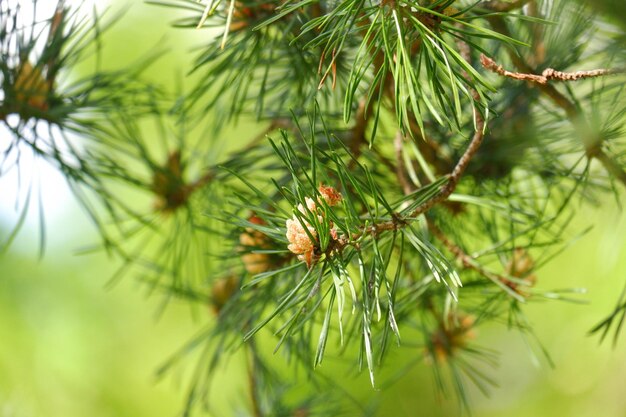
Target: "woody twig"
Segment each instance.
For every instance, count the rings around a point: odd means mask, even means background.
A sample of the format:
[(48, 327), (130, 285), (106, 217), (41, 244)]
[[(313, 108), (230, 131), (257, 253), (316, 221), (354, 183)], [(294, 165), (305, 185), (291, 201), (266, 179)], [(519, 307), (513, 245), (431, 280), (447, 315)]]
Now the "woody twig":
[(505, 69), (493, 60), (481, 53), (480, 59), (482, 66), (487, 69), (502, 76), (518, 80), (533, 82), (544, 85), (553, 80), (558, 81), (575, 81), (583, 79), (618, 74), (624, 71), (609, 69), (599, 69), (583, 71), (569, 72), (558, 71), (554, 69), (550, 68), (545, 69), (541, 75), (509, 71)]
[[(537, 83), (539, 90), (549, 98), (552, 102), (563, 110), (569, 120), (577, 129), (580, 133), (587, 157), (596, 159), (602, 164), (606, 171), (616, 178), (621, 183), (626, 187), (626, 171), (612, 158), (606, 153), (602, 147), (603, 139), (595, 137), (589, 138), (591, 129), (580, 109), (567, 97), (560, 92), (550, 83)], [(532, 74), (532, 68), (518, 55), (511, 50), (507, 50), (512, 63), (521, 71), (519, 74)], [(488, 19), (493, 29), (507, 36), (512, 36), (504, 20), (500, 16), (495, 16)], [(612, 70), (612, 74), (622, 73), (624, 71)], [(496, 67), (501, 67), (496, 64)]]

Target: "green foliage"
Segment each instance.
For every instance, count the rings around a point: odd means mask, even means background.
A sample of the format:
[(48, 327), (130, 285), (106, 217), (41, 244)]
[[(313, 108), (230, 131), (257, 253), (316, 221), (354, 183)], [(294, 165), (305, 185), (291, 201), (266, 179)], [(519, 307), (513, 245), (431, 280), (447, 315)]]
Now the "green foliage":
[[(1, 2), (2, 96), (0, 119), (11, 137), (2, 164), (20, 169), (18, 146), (52, 162), (64, 173), (100, 230), (104, 248), (123, 261), (119, 276), (130, 271), (168, 299), (179, 298), (194, 304), (211, 305), (216, 317), (165, 364), (163, 372), (191, 357), (196, 359), (184, 415), (189, 415), (206, 406), (212, 374), (224, 358), (243, 350), (249, 365), (251, 415), (315, 415), (366, 414), (370, 409), (338, 398), (280, 397), (293, 388), (292, 376), (270, 358), (264, 343), (285, 355), (292, 370), (303, 372), (315, 383), (340, 390), (344, 381), (326, 381), (318, 370), (328, 356), (341, 357), (367, 373), (374, 388), (390, 381), (379, 379), (399, 346), (418, 346), (419, 356), (393, 370), (400, 375), (420, 361), (431, 363), (436, 387), (456, 393), (462, 407), (469, 407), (467, 382), (486, 393), (494, 382), (484, 368), (496, 365), (496, 353), (473, 342), (475, 328), (490, 323), (518, 331), (547, 363), (551, 363), (523, 310), (528, 302), (556, 300), (581, 302), (579, 288), (550, 289), (540, 278), (540, 269), (584, 232), (570, 229), (577, 202), (593, 203), (610, 191), (618, 202), (626, 182), (623, 76), (618, 70), (573, 72), (622, 63), (615, 47), (623, 33), (587, 8), (567, 1), (297, 1), (151, 1), (189, 13), (173, 25), (208, 33), (189, 73), (200, 76), (191, 90), (171, 98), (158, 87), (141, 81), (139, 69), (95, 73), (73, 85), (56, 78), (81, 60), (86, 50), (98, 54), (102, 25), (75, 22), (62, 3), (46, 23), (32, 22), (32, 33), (24, 39), (18, 21), (19, 10), (7, 1)], [(227, 153), (220, 150), (231, 138), (222, 137), (225, 125), (251, 115), (266, 126), (261, 133)], [(615, 319), (618, 332), (624, 317), (623, 294), (613, 314), (593, 330), (609, 332)], [(539, 80), (539, 74), (551, 68), (569, 72)], [(41, 48), (37, 39), (40, 25), (50, 34)], [(64, 138), (66, 132), (79, 133), (81, 146)], [(51, 134), (40, 135), (42, 123)], [(138, 66), (155, 65), (150, 58)]]
[[(19, 5), (6, 0), (0, 2), (0, 83), (2, 87), (0, 106), (0, 122), (3, 138), (0, 171), (3, 176), (9, 174), (25, 178), (28, 183), (21, 185), (20, 194), (14, 197), (21, 213), (13, 231), (3, 238), (0, 250), (6, 250), (16, 235), (27, 213), (37, 180), (31, 176), (22, 160), (36, 159), (52, 165), (62, 173), (79, 200), (104, 234), (104, 227), (98, 218), (101, 206), (105, 208), (117, 200), (116, 195), (111, 192), (99, 167), (99, 159), (110, 150), (100, 147), (99, 139), (111, 113), (121, 108), (134, 117), (145, 114), (155, 94), (152, 87), (140, 80), (141, 69), (153, 62), (152, 57), (119, 71), (102, 71), (96, 57), (96, 66), (87, 76), (76, 79), (70, 73), (71, 68), (98, 54), (100, 37), (110, 24), (101, 22), (97, 16), (86, 18), (71, 10), (60, 2), (53, 16), (44, 21), (37, 19), (37, 2), (22, 7), (31, 9), (32, 21), (26, 21)], [(39, 203), (42, 231), (44, 227), (44, 204)], [(42, 232), (41, 251), (44, 251), (44, 237)], [(114, 140), (108, 139), (109, 146), (113, 146)]]

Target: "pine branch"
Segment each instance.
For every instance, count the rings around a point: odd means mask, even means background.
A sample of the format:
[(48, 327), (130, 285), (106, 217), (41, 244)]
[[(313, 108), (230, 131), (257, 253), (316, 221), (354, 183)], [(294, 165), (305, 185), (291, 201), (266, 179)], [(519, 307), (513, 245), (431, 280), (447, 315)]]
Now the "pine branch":
[(374, 110), (374, 106), (368, 103), (364, 98), (359, 104), (359, 107), (355, 116), (355, 124), (351, 131), (352, 135), (349, 146), (354, 158), (351, 162), (351, 167), (355, 164), (362, 152), (362, 146), (367, 143), (366, 133), (366, 129)]
[(588, 78), (592, 78), (623, 73), (623, 71), (610, 69), (600, 69), (583, 71), (567, 72), (558, 71), (551, 68), (546, 69), (539, 75), (527, 73), (513, 72), (506, 70), (492, 59), (481, 53), (480, 58), (481, 63), (485, 68), (502, 76), (508, 77), (513, 79), (538, 83), (543, 85), (552, 80), (563, 81), (575, 81)]
[(435, 238), (436, 238), (443, 244), (446, 249), (460, 261), (464, 268), (472, 270), (496, 284), (499, 287), (518, 301), (525, 302), (524, 297), (517, 292), (509, 279), (502, 275), (490, 271), (477, 262), (474, 257), (468, 254), (459, 246), (447, 237), (441, 229), (431, 220), (427, 219), (428, 228)]
[[(471, 160), (478, 150), (484, 138), (484, 132), (486, 128), (486, 122), (480, 111), (474, 111), (475, 130), (472, 138), (464, 153), (460, 158), (452, 171), (448, 177), (448, 181), (434, 197), (426, 201), (413, 210), (409, 215), (402, 218), (394, 216), (391, 221), (384, 222), (365, 227), (362, 231), (349, 237), (345, 236), (340, 236), (334, 248), (340, 250), (347, 245), (357, 240), (364, 235), (372, 234), (375, 236), (384, 231), (396, 230), (407, 224), (410, 219), (414, 219), (431, 209), (431, 208), (444, 201), (453, 193)], [(472, 97), (476, 103), (480, 102), (481, 98), (477, 90), (471, 88), (471, 93)], [(461, 50), (463, 55), (469, 56), (469, 47), (465, 42), (461, 42), (462, 46)], [(462, 77), (469, 83), (471, 83), (471, 76), (462, 68), (461, 73)], [(406, 193), (409, 189), (404, 183), (402, 186)], [(402, 178), (398, 180), (402, 183)]]
[(590, 158), (592, 157), (598, 160), (611, 175), (612, 175), (626, 187), (626, 170), (621, 166), (612, 158), (598, 146), (587, 149), (587, 154)]
[(516, 0), (512, 2), (506, 2), (499, 0), (494, 0), (490, 1), (484, 1), (475, 6), (480, 9), (485, 9), (490, 11), (499, 12), (509, 12), (520, 8), (533, 0)]
[[(589, 135), (592, 131), (591, 127), (586, 120), (581, 110), (571, 101), (554, 87), (546, 82), (537, 84), (539, 90), (552, 100), (557, 106), (564, 110), (569, 120), (581, 137), (588, 158), (596, 158), (604, 167), (604, 168), (626, 187), (626, 173), (622, 167), (608, 155), (604, 151), (601, 147), (603, 138), (596, 138), (590, 139), (582, 135)], [(530, 66), (517, 54), (512, 49), (507, 49), (508, 55), (512, 62), (521, 74), (532, 75), (534, 72)], [(507, 36), (512, 36), (504, 20), (498, 16), (492, 16), (487, 19), (494, 28), (494, 29)], [(486, 65), (491, 66), (490, 59), (487, 58)], [(496, 63), (496, 68), (500, 68)]]
[(396, 134), (394, 141), (395, 152), (396, 162), (395, 170), (397, 178), (405, 195), (409, 195), (414, 191), (414, 187), (407, 176), (406, 172), (406, 168), (403, 156), (403, 146), (404, 136), (400, 130)]
[[(65, 0), (58, 0), (54, 14), (50, 21), (50, 26), (48, 34), (47, 45), (48, 47), (52, 46), (59, 36), (63, 36), (63, 34), (59, 32), (59, 29), (63, 30), (63, 25), (67, 11), (65, 7)], [(53, 70), (56, 65), (56, 61), (59, 57), (53, 54), (52, 54), (46, 65), (48, 69), (47, 78), (48, 88), (51, 92), (54, 88), (57, 71)]]
[(435, 196), (420, 205), (407, 215), (402, 218), (398, 216), (391, 220), (379, 223), (365, 227), (359, 232), (350, 236), (340, 236), (335, 246), (331, 248), (340, 250), (345, 246), (354, 244), (361, 236), (368, 235), (372, 235), (375, 237), (384, 231), (397, 230), (408, 224), (419, 216), (425, 213), (438, 204), (446, 201), (456, 188), (466, 169), (472, 158), (478, 150), (484, 138), (484, 131), (486, 127), (485, 120), (478, 111), (475, 115), (476, 123), (476, 129), (471, 140), (464, 153), (458, 161), (452, 172), (448, 175), (448, 179), (446, 183)]
[[(319, 395), (291, 407), (283, 396), (288, 386), (264, 359), (253, 335), (262, 328), (280, 339), (277, 345), (311, 371), (321, 363), (334, 333), (342, 345), (336, 352), (350, 354), (359, 345), (359, 367), (368, 369), (372, 383), (395, 335), (400, 345), (400, 328), (410, 327), (401, 343), (409, 347), (421, 332), (442, 390), (441, 358), (449, 365), (451, 381), (465, 403), (464, 380), (473, 380), (481, 390), (489, 380), (460, 354), (483, 354), (466, 343), (475, 324), (470, 314), (488, 322), (518, 314), (534, 282), (535, 263), (528, 251), (559, 244), (569, 219), (561, 222), (573, 195), (591, 181), (588, 160), (597, 159), (612, 178), (626, 185), (620, 150), (623, 112), (615, 111), (599, 133), (573, 94), (554, 84), (617, 74), (618, 70), (564, 72), (542, 67), (571, 68), (582, 60), (577, 35), (572, 50), (552, 51), (554, 40), (540, 13), (568, 0), (416, 1), (316, 1), (159, 0), (150, 2), (193, 12), (193, 17), (177, 21), (181, 27), (215, 26), (220, 33), (205, 45), (194, 66), (200, 81), (172, 109), (183, 110), (174, 125), (160, 120), (162, 101), (135, 82), (140, 71), (95, 74), (68, 87), (58, 77), (92, 49), (100, 51), (100, 28), (77, 31), (62, 0), (55, 0), (58, 9), (41, 32), (41, 42), (29, 38), (23, 49), (16, 31), (0, 47), (10, 59), (0, 60), (0, 124), (12, 128), (10, 113), (25, 122), (8, 134), (32, 147), (37, 155), (55, 163), (75, 186), (95, 192), (109, 211), (102, 233), (106, 243), (120, 241), (118, 252), (127, 265), (137, 265), (153, 289), (190, 301), (212, 304), (217, 320), (181, 350), (177, 359), (206, 344), (194, 374), (186, 416), (208, 396), (208, 383), (219, 360), (245, 343), (248, 391), (243, 399), (249, 415), (336, 416)], [(258, 135), (222, 157), (217, 150), (231, 138), (202, 136), (195, 144), (187, 133), (200, 127), (190, 121), (210, 120), (208, 109), (220, 111), (223, 121), (253, 114), (266, 123)], [(96, 144), (62, 154), (54, 142), (26, 142), (40, 124), (78, 132)], [(143, 213), (108, 189), (109, 182), (143, 192), (160, 204)], [(586, 33), (593, 19), (581, 12), (562, 26), (568, 34)], [(157, 137), (141, 128), (148, 119), (127, 113), (136, 106), (142, 115), (156, 116)], [(490, 141), (482, 149), (490, 108), (505, 108), (490, 128)], [(522, 39), (531, 40), (536, 50), (524, 56), (513, 52)], [(472, 276), (463, 290), (454, 260)], [(500, 91), (484, 79), (489, 70), (499, 75)], [(570, 141), (565, 119), (569, 120), (582, 142)], [(493, 59), (480, 55), (481, 68), (471, 66), (482, 51), (494, 51)], [(467, 235), (468, 248), (488, 241), (488, 247), (474, 253), (463, 244)], [(514, 70), (497, 64), (509, 52)], [(623, 296), (612, 316), (623, 321)], [(512, 325), (526, 332), (530, 325), (515, 317)], [(601, 109), (622, 103), (616, 93), (613, 103), (599, 102)], [(542, 114), (542, 95), (552, 101)], [(266, 137), (272, 132), (283, 137), (280, 142)], [(31, 81), (21, 73), (28, 62)], [(159, 282), (165, 275), (174, 278), (170, 284)], [(529, 95), (524, 80), (535, 86)], [(608, 330), (613, 318), (599, 325)], [(446, 210), (461, 203), (464, 210)], [(36, 54), (39, 43), (47, 54)], [(8, 105), (11, 100), (31, 106)], [(14, 55), (12, 43), (23, 53)], [(305, 113), (315, 103), (314, 115)]]
[(248, 359), (246, 357), (247, 367), (248, 386), (252, 407), (254, 417), (262, 417), (265, 415), (262, 411), (259, 399), (259, 390), (257, 382), (257, 378), (258, 370), (256, 364), (257, 360), (255, 351), (256, 345), (251, 338), (248, 345), (249, 352), (247, 352)]

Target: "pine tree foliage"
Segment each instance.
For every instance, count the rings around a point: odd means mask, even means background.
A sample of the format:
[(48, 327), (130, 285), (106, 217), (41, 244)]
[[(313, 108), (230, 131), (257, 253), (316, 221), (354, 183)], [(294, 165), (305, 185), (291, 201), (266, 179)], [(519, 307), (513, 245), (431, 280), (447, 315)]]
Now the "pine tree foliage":
[[(101, 33), (109, 26), (97, 16), (82, 20), (60, 0), (53, 16), (25, 23), (19, 9), (37, 4), (0, 0), (0, 121), (3, 125), (0, 176), (21, 169), (20, 154), (28, 151), (62, 171), (101, 233), (103, 247), (123, 262), (118, 274), (137, 276), (158, 293), (212, 308), (206, 327), (169, 359), (160, 372), (187, 362), (193, 365), (184, 415), (210, 410), (211, 377), (226, 357), (242, 355), (249, 368), (250, 407), (241, 411), (253, 416), (369, 415), (376, 411), (347, 397), (347, 382), (328, 377), (322, 369), (328, 357), (339, 357), (367, 375), (373, 387), (387, 386), (417, 363), (426, 362), (440, 391), (456, 393), (462, 407), (468, 407), (467, 383), (487, 393), (493, 382), (488, 370), (498, 363), (498, 353), (480, 343), (475, 330), (486, 323), (519, 332), (538, 356), (551, 363), (523, 310), (528, 303), (557, 300), (580, 302), (583, 288), (553, 288), (541, 279), (541, 268), (586, 231), (571, 227), (578, 204), (602, 201), (610, 194), (619, 205), (626, 183), (624, 22), (614, 18), (622, 3), (606, 1), (591, 5), (563, 0), (469, 1), (453, 0), (150, 1), (142, 7), (166, 6), (186, 13), (174, 26), (207, 34), (190, 71), (200, 81), (173, 98), (160, 87), (141, 80), (141, 69), (156, 64), (152, 56), (117, 72), (99, 70)], [(223, 151), (225, 127), (252, 115), (261, 130), (229, 152)], [(618, 336), (626, 313), (623, 293), (614, 311), (592, 331)], [(305, 376), (328, 392), (329, 398), (303, 396), (294, 382)], [(73, 67), (89, 57), (96, 62), (94, 71), (79, 81), (69, 76)], [(388, 360), (410, 346), (412, 359), (399, 368)], [(24, 217), (31, 197), (27, 190), (15, 197)], [(296, 376), (281, 368), (283, 361), (271, 351), (283, 354)], [(22, 221), (2, 241), (8, 248)]]

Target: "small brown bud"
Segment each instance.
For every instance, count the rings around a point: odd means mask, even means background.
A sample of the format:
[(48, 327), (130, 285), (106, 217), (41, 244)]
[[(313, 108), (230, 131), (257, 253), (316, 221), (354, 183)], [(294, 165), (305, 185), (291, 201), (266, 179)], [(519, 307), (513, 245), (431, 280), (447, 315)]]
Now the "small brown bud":
[(43, 76), (40, 67), (33, 67), (29, 61), (24, 61), (19, 67), (15, 80), (14, 87), (17, 101), (23, 104), (42, 111), (45, 111), (49, 109), (48, 98), (50, 91), (49, 85)]
[(427, 353), (437, 362), (444, 362), (455, 355), (458, 351), (466, 346), (469, 340), (476, 338), (473, 329), (475, 318), (469, 315), (460, 314), (455, 316), (450, 314), (447, 325), (440, 323), (436, 330), (432, 333), (430, 342), (432, 350)]
[(523, 278), (534, 269), (534, 261), (530, 255), (525, 249), (521, 248), (516, 248), (513, 252), (512, 256), (509, 260), (506, 267), (507, 273), (512, 276), (516, 277)]
[(308, 417), (310, 414), (308, 409), (304, 408), (297, 408), (293, 413), (293, 417)]
[(340, 203), (342, 199), (342, 195), (334, 187), (328, 186), (320, 185), (318, 189), (322, 197), (329, 206), (334, 206)]
[(218, 279), (213, 283), (211, 290), (211, 300), (213, 308), (215, 313), (218, 314), (224, 306), (231, 298), (238, 289), (238, 281), (234, 274), (226, 277)]
[(229, 27), (229, 32), (233, 32), (244, 29), (250, 25), (250, 23), (263, 17), (271, 16), (275, 8), (271, 3), (267, 3), (249, 7), (240, 2), (238, 0), (235, 4), (231, 23)]
[(152, 190), (157, 197), (157, 201), (154, 206), (158, 210), (171, 213), (186, 203), (191, 192), (191, 188), (185, 182), (183, 176), (183, 171), (180, 151), (177, 150), (170, 153), (164, 166), (154, 170), (152, 181)]
[(286, 227), (287, 229), (286, 236), (289, 242), (288, 249), (294, 254), (298, 255), (298, 259), (306, 262), (309, 267), (313, 261), (316, 242), (312, 241), (304, 228), (305, 226), (312, 237), (317, 238), (317, 233), (313, 227), (304, 220), (300, 221), (294, 214), (293, 218), (286, 221)]
[(249, 253), (241, 255), (241, 258), (244, 264), (245, 268), (247, 272), (253, 275), (259, 274), (267, 271), (271, 269), (272, 263), (269, 255), (261, 253)]
[[(513, 277), (521, 279), (525, 281), (527, 287), (533, 286), (536, 282), (536, 275), (531, 272), (534, 270), (535, 265), (534, 261), (528, 252), (523, 248), (515, 248), (510, 259), (508, 261), (505, 269), (507, 274)], [(529, 294), (519, 289), (522, 284), (505, 279), (504, 283), (509, 287), (521, 295), (528, 296)]]
[[(257, 274), (268, 271), (272, 266), (272, 260), (270, 254), (246, 252), (247, 253), (242, 253), (241, 258), (247, 272), (251, 274)], [(240, 248), (241, 251), (250, 251), (256, 249), (270, 248), (268, 237), (261, 232), (250, 227), (249, 227), (239, 236)], [(253, 214), (248, 219), (251, 223), (259, 225), (266, 225), (265, 221), (261, 218)]]
[(446, 16), (453, 16), (458, 14), (459, 12), (459, 10), (454, 7), (450, 6), (448, 7), (447, 7), (443, 10), (443, 14)]
[[(295, 215), (286, 221), (286, 236), (289, 242), (288, 249), (293, 253), (298, 255), (298, 259), (305, 262), (309, 268), (319, 256), (316, 251), (318, 245), (317, 232), (314, 227), (305, 220)], [(328, 186), (320, 185), (318, 189), (322, 198), (330, 206), (335, 206), (342, 200), (342, 196), (335, 188)], [(318, 204), (311, 198), (305, 197), (306, 210), (302, 204), (298, 205), (297, 209), (303, 216), (307, 216), (308, 212), (317, 213), (319, 222), (324, 222), (322, 211), (318, 211)], [(331, 238), (337, 240), (337, 235), (336, 230), (332, 229), (331, 223)], [(310, 240), (312, 236), (314, 240)]]

